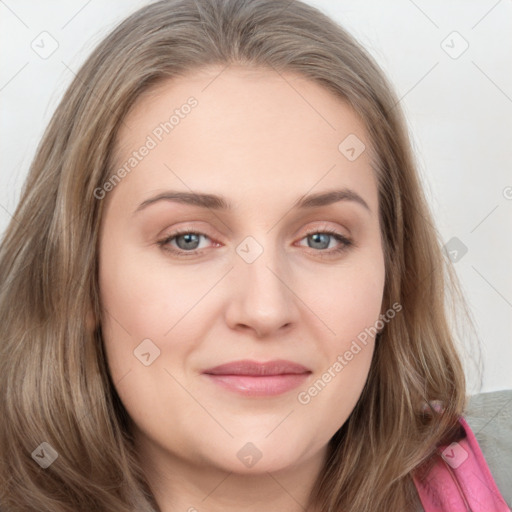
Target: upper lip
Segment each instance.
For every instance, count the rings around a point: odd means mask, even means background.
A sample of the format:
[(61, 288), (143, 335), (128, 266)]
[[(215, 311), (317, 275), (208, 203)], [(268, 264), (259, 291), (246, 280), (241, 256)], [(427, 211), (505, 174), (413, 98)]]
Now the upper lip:
[(286, 360), (281, 359), (265, 362), (260, 362), (249, 360), (239, 360), (223, 364), (207, 369), (202, 373), (217, 375), (247, 375), (266, 376), (288, 374), (297, 374), (310, 373), (311, 371), (303, 365)]

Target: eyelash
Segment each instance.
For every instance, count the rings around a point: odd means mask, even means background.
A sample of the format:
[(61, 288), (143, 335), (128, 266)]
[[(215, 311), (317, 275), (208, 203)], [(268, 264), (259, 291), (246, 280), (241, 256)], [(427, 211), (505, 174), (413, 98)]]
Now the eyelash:
[[(315, 250), (311, 248), (314, 252), (318, 253), (319, 257), (326, 258), (333, 257), (342, 253), (354, 245), (353, 241), (332, 229), (327, 228), (322, 230), (314, 229), (306, 232), (302, 239), (315, 234), (326, 234), (331, 236), (339, 242), (341, 242), (341, 245), (334, 249), (326, 250)], [(201, 254), (203, 250), (186, 251), (173, 248), (169, 245), (172, 240), (184, 234), (192, 234), (206, 237), (206, 238), (210, 239), (210, 237), (204, 233), (185, 229), (179, 230), (159, 241), (157, 243), (162, 249), (169, 252), (178, 257), (185, 258)]]

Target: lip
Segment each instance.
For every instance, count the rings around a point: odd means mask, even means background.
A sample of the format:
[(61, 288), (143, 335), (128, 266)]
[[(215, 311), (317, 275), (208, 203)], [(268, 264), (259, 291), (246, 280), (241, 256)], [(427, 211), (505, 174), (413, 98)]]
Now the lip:
[(301, 385), (312, 372), (304, 366), (287, 360), (276, 360), (262, 363), (249, 360), (241, 360), (224, 364), (208, 369), (203, 372), (211, 381), (231, 391), (247, 396), (272, 396), (284, 393)]
[(297, 363), (287, 360), (279, 359), (266, 362), (261, 362), (250, 360), (242, 360), (234, 361), (213, 367), (204, 371), (203, 373), (218, 375), (237, 375), (260, 376), (267, 376), (289, 374), (301, 374), (310, 372), (309, 368)]

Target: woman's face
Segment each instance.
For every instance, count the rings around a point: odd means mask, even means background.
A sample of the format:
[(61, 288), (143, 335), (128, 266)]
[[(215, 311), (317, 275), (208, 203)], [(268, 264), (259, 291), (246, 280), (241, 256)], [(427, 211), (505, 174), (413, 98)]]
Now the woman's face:
[[(105, 202), (100, 237), (100, 290), (103, 315), (101, 322), (109, 368), (120, 398), (133, 421), (138, 444), (156, 461), (182, 462), (242, 473), (273, 471), (290, 467), (325, 453), (327, 442), (348, 418), (359, 397), (368, 375), (374, 343), (371, 331), (381, 312), (385, 273), (378, 214), (378, 195), (363, 124), (347, 104), (320, 86), (294, 74), (231, 66), (225, 70), (215, 67), (167, 82), (140, 99), (124, 121), (118, 140), (115, 171), (117, 176), (94, 194)], [(231, 368), (214, 377), (206, 370), (241, 359), (260, 363), (283, 359), (302, 366), (304, 372), (290, 376), (284, 365), (268, 369), (274, 376), (234, 376)]]

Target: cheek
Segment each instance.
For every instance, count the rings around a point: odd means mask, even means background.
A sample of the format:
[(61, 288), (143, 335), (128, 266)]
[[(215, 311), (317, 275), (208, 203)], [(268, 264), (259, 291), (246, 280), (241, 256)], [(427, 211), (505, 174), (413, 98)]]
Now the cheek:
[(161, 339), (198, 299), (199, 294), (205, 286), (204, 279), (200, 282), (192, 272), (178, 267), (171, 272), (165, 262), (156, 264), (147, 254), (148, 249), (134, 250), (128, 247), (122, 251), (109, 251), (107, 246), (104, 258), (100, 259), (100, 285), (102, 305), (108, 312), (105, 316), (105, 323), (110, 324), (113, 330), (118, 331), (123, 330), (131, 335), (134, 343), (139, 337)]
[[(381, 324), (379, 320), (381, 312), (385, 278), (384, 258), (380, 250), (359, 253), (359, 257), (345, 267), (340, 267), (334, 278), (331, 274), (315, 281), (314, 293), (306, 300), (314, 301), (315, 315), (325, 324), (318, 348), (323, 354), (324, 367), (320, 370), (321, 380), (316, 389), (322, 390), (324, 385), (330, 388), (321, 401), (328, 402), (338, 396), (344, 396), (347, 401), (345, 405), (354, 405), (365, 383), (372, 359), (375, 335)], [(311, 394), (315, 396), (316, 391), (311, 389)], [(344, 413), (340, 410), (341, 418)]]
[(314, 292), (310, 292), (307, 300), (315, 307), (314, 311), (321, 320), (329, 327), (327, 334), (331, 333), (332, 346), (341, 349), (345, 344), (367, 328), (373, 326), (378, 319), (381, 312), (385, 278), (385, 272), (383, 254), (376, 250), (374, 254), (363, 254), (332, 272), (327, 272), (323, 275), (318, 273), (310, 278), (314, 286), (307, 287)]
[(339, 272), (337, 280), (325, 280), (324, 293), (318, 294), (316, 304), (318, 315), (333, 332), (323, 329), (324, 334), (318, 346), (324, 363), (308, 386), (300, 389), (296, 399), (310, 415), (324, 418), (321, 431), (329, 438), (349, 417), (361, 394), (370, 370), (374, 348), (374, 339), (381, 310), (385, 275), (383, 259), (375, 258), (370, 266), (361, 261), (361, 266), (353, 266), (350, 271)]
[[(142, 387), (147, 388), (146, 396), (150, 396), (151, 386), (162, 388), (153, 380), (158, 371), (173, 370), (201, 343), (201, 334), (207, 327), (197, 322), (198, 314), (212, 311), (207, 300), (201, 301), (218, 278), (219, 271), (212, 269), (199, 273), (184, 265), (172, 265), (164, 257), (148, 257), (149, 248), (135, 248), (112, 238), (104, 240), (99, 263), (99, 282), (101, 303), (103, 308), (102, 331), (107, 359), (114, 383), (129, 372), (130, 376), (123, 380), (124, 399), (137, 401), (138, 394)], [(150, 352), (150, 360), (157, 356), (149, 367), (145, 367), (137, 357), (144, 346), (143, 354)], [(136, 377), (141, 371), (140, 382)]]

